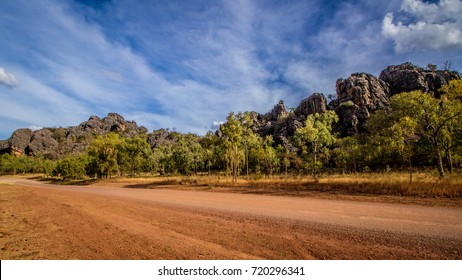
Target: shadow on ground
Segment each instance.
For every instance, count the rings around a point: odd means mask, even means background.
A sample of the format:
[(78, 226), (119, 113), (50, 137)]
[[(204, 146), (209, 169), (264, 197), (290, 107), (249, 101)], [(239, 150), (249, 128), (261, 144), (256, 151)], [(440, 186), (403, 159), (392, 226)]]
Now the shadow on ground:
[(48, 178), (41, 176), (36, 176), (34, 177), (29, 177), (29, 179), (30, 179), (42, 182), (59, 185), (79, 185), (83, 186), (87, 185), (91, 185), (99, 181), (96, 179), (75, 180), (66, 180), (54, 178)]
[(175, 180), (160, 180), (162, 181), (158, 181), (140, 184), (131, 184), (124, 186), (124, 188), (143, 189), (152, 189), (162, 186), (176, 185), (179, 183)]

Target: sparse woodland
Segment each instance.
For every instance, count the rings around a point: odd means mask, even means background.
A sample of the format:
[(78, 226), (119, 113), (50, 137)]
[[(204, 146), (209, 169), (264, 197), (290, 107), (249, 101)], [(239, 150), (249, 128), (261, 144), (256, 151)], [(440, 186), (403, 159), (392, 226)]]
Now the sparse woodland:
[(39, 153), (34, 156), (18, 156), (12, 152), (1, 155), (0, 174), (43, 173), (47, 176), (68, 179), (152, 176), (196, 175), (207, 176), (213, 175), (228, 176), (235, 182), (240, 178), (271, 178), (275, 176), (304, 176), (316, 178), (328, 174), (349, 174), (398, 171), (409, 174), (408, 180), (412, 185), (413, 173), (426, 169), (440, 179), (459, 172), (462, 167), (462, 80), (456, 79), (441, 87), (436, 94), (419, 91), (406, 92), (391, 95), (388, 108), (376, 110), (369, 116), (364, 131), (345, 136), (335, 130), (339, 117), (333, 109), (308, 115), (301, 126), (288, 139), (288, 143), (276, 143), (272, 136), (255, 133), (254, 124), (250, 112), (230, 113), (217, 132), (210, 131), (204, 136), (176, 132), (163, 129), (152, 132), (164, 135), (162, 141), (153, 146), (147, 142), (147, 133), (139, 133), (129, 136), (116, 132), (95, 136), (84, 151), (70, 154), (54, 159)]

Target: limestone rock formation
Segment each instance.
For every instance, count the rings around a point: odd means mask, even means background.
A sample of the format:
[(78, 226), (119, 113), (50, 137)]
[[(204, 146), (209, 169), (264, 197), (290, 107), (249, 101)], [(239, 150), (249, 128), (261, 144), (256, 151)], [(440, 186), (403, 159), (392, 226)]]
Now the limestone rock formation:
[(280, 100), (278, 104), (276, 104), (272, 110), (265, 115), (265, 116), (268, 120), (275, 121), (281, 118), (283, 118), (287, 117), (289, 113), (288, 112), (284, 104), (284, 101)]
[(339, 117), (339, 121), (337, 128), (342, 136), (351, 135), (365, 131), (366, 127), (366, 121), (375, 110), (388, 109), (388, 102), (390, 95), (390, 90), (388, 84), (372, 75), (365, 73), (355, 73), (345, 80), (341, 79), (337, 80), (336, 86), (337, 96), (337, 100), (331, 105)]
[(33, 131), (30, 129), (26, 128), (22, 128), (15, 131), (12, 135), (8, 141), (9, 145), (9, 149), (10, 153), (18, 155), (23, 155), (27, 154), (26, 148), (29, 146), (31, 139)]
[(163, 129), (163, 128), (154, 131), (148, 135), (147, 140), (152, 149), (166, 144), (171, 144), (177, 141), (177, 140), (168, 129)]
[(308, 115), (316, 113), (324, 113), (327, 109), (326, 99), (324, 95), (320, 93), (315, 93), (305, 99), (303, 99), (293, 112), (288, 112), (282, 100), (269, 112), (263, 115), (255, 112), (251, 112), (250, 115), (253, 122), (252, 128), (254, 132), (262, 136), (266, 136), (271, 135), (277, 146), (279, 144), (292, 151), (297, 150), (290, 143), (289, 138), (294, 135), (296, 130), (302, 127), (305, 120)]
[(426, 92), (433, 93), (438, 97), (438, 89), (447, 84), (450, 80), (459, 79), (461, 78), (459, 74), (454, 71), (438, 70), (426, 70), (408, 62), (400, 65), (395, 65), (389, 66), (381, 72), (379, 78), (389, 84), (391, 90), (390, 93), (392, 95), (404, 92), (407, 92), (415, 90), (419, 90)]
[(323, 113), (327, 110), (326, 105), (327, 105), (325, 96), (321, 93), (315, 93), (313, 94), (307, 98), (302, 100), (299, 105), (295, 110), (295, 115), (301, 116), (299, 115), (301, 115), (305, 116), (316, 113)]
[[(339, 120), (334, 129), (342, 137), (361, 133), (367, 130), (367, 121), (371, 114), (378, 110), (387, 110), (389, 105), (389, 98), (395, 94), (416, 90), (432, 93), (437, 97), (439, 88), (455, 79), (461, 79), (459, 73), (453, 71), (427, 70), (420, 68), (409, 63), (398, 65), (389, 66), (381, 72), (379, 78), (366, 73), (355, 73), (346, 79), (339, 79), (336, 84), (337, 99), (331, 101), (328, 106), (325, 96), (321, 93), (315, 93), (302, 100), (294, 110), (288, 110), (282, 100), (277, 104), (266, 114), (250, 112), (252, 123), (251, 127), (254, 132), (262, 136), (272, 135), (276, 145), (282, 145), (291, 151), (298, 151), (291, 144), (290, 137), (294, 135), (297, 129), (302, 128), (308, 115), (333, 110), (337, 113)], [(40, 153), (50, 158), (59, 158), (68, 154), (82, 153), (98, 135), (103, 135), (110, 132), (115, 132), (125, 137), (131, 137), (135, 135), (147, 133), (147, 129), (131, 121), (127, 121), (120, 115), (116, 113), (110, 113), (105, 117), (91, 116), (88, 120), (78, 125), (65, 128), (47, 128), (36, 131), (24, 128), (16, 130), (8, 140), (0, 141), (0, 154), (9, 153), (20, 155), (36, 155)], [(147, 135), (147, 141), (153, 147), (178, 141), (178, 134), (164, 129), (160, 129)], [(216, 134), (221, 134), (219, 129)]]
[(83, 152), (90, 144), (96, 136), (106, 134), (110, 132), (116, 132), (126, 137), (131, 137), (138, 134), (147, 133), (147, 129), (143, 126), (139, 126), (133, 121), (126, 121), (121, 115), (114, 113), (109, 113), (105, 118), (101, 119), (96, 116), (91, 116), (88, 121), (84, 122), (77, 126), (73, 126), (65, 128), (45, 128), (34, 132), (26, 128), (16, 130), (7, 141), (3, 141), (0, 150), (3, 153), (10, 153), (20, 155), (28, 155), (35, 156), (40, 153), (48, 158), (58, 158), (61, 156)]
[(0, 140), (0, 155), (7, 153), (9, 153), (9, 145), (8, 140)]
[(42, 129), (33, 132), (30, 142), (26, 150), (28, 155), (35, 156), (41, 154), (49, 158), (56, 158), (58, 151), (58, 142), (53, 138), (53, 134), (50, 130), (46, 129)]

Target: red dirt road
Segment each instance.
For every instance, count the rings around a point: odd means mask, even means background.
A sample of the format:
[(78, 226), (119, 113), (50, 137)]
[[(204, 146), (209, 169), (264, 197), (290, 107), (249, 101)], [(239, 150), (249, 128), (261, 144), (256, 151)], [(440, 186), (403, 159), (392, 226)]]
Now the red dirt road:
[(1, 210), (0, 237), (0, 259), (335, 259), (462, 259), (462, 208), (453, 208), (321, 199), (175, 190), (162, 188), (150, 189), (119, 188), (103, 186), (60, 186), (16, 178), (0, 178), (0, 202)]

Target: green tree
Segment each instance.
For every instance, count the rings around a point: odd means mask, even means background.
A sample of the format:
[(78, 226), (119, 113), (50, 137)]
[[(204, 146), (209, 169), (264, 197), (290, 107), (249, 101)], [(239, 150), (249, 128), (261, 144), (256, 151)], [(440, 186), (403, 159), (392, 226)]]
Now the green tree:
[(203, 151), (203, 155), (208, 172), (208, 175), (210, 175), (212, 166), (216, 164), (217, 160), (217, 155), (216, 157), (218, 142), (219, 140), (216, 134), (209, 130), (206, 134), (200, 141)]
[(334, 154), (334, 160), (337, 166), (342, 167), (342, 172), (344, 173), (346, 169), (352, 170), (355, 174), (357, 172), (358, 168), (359, 161), (364, 150), (357, 135), (343, 138), (337, 139), (336, 147), (333, 152)]
[(414, 156), (415, 146), (421, 137), (417, 134), (417, 128), (418, 124), (417, 120), (406, 115), (402, 116), (393, 112), (378, 111), (373, 114), (369, 120), (370, 137), (369, 138), (369, 151), (377, 151), (376, 156), (381, 159), (382, 162), (385, 162), (387, 157), (395, 159), (398, 157), (402, 160), (408, 163), (409, 169), (409, 180), (412, 185), (412, 176), (413, 172), (412, 163), (412, 157)]
[(286, 178), (288, 174), (288, 170), (291, 164), (290, 157), (290, 151), (283, 146), (282, 145), (278, 145), (276, 149), (276, 153), (278, 158), (278, 162), (279, 162), (282, 168), (281, 171), (281, 173), (283, 169)]
[(0, 170), (1, 174), (11, 174), (16, 175), (20, 167), (19, 157), (15, 155), (9, 154), (3, 154), (0, 158)]
[(324, 148), (331, 145), (335, 143), (336, 139), (335, 135), (332, 130), (332, 125), (338, 121), (338, 117), (334, 111), (327, 111), (321, 114), (317, 113), (308, 116), (303, 127), (296, 130), (295, 135), (296, 142), (302, 149), (306, 147), (310, 147), (313, 157), (312, 168), (313, 176), (316, 176), (318, 161), (317, 163), (318, 154), (323, 152)]
[(145, 135), (136, 135), (131, 138), (126, 139), (123, 144), (121, 151), (119, 154), (121, 159), (121, 165), (128, 166), (128, 168), (132, 177), (135, 176), (135, 171), (140, 170), (143, 164), (146, 164), (146, 160), (150, 157), (151, 148), (147, 141)]
[[(457, 117), (452, 120), (450, 120), (445, 130), (445, 133), (443, 133), (442, 144), (444, 150), (444, 154), (448, 167), (448, 171), (451, 173), (453, 169), (453, 152), (458, 149), (462, 146), (462, 126), (460, 117)], [(439, 91), (443, 94), (443, 100), (449, 100), (449, 102), (459, 104), (457, 105), (461, 106), (462, 99), (462, 80), (451, 80), (448, 85), (444, 85)]]
[(279, 159), (278, 159), (276, 150), (273, 146), (274, 142), (272, 136), (266, 136), (263, 140), (263, 165), (266, 172), (270, 177), (273, 175), (273, 172), (277, 167), (279, 163)]
[(246, 113), (239, 113), (237, 116), (241, 124), (242, 130), (242, 144), (244, 148), (245, 157), (244, 158), (245, 160), (246, 172), (247, 180), (249, 177), (249, 163), (250, 149), (254, 146), (259, 144), (260, 143), (257, 135), (253, 132), (252, 128), (253, 122), (252, 120), (249, 112), (244, 112)]
[(164, 175), (168, 173), (176, 173), (175, 164), (174, 164), (172, 156), (173, 152), (173, 145), (171, 144), (165, 144), (154, 148), (152, 151), (152, 156), (151, 154), (152, 161), (154, 164), (154, 166), (158, 172), (162, 175)]
[(199, 142), (199, 136), (192, 134), (186, 134), (184, 135), (179, 135), (178, 140), (173, 146), (172, 158), (176, 166), (176, 170), (180, 173), (189, 175), (197, 172), (202, 165), (203, 161), (203, 152), (202, 147)]
[(89, 158), (89, 164), (91, 173), (95, 174), (100, 177), (111, 178), (113, 174), (117, 173), (119, 171), (118, 154), (122, 149), (124, 145), (125, 139), (120, 137), (117, 133), (109, 133), (104, 136), (98, 136), (91, 144), (87, 151)]
[(228, 153), (229, 157), (229, 162), (231, 167), (233, 182), (237, 182), (238, 173), (239, 165), (240, 159), (239, 161), (240, 148), (242, 144), (244, 129), (238, 117), (232, 112), (227, 116), (227, 122), (221, 126), (222, 138), (222, 145)]
[[(450, 99), (445, 93), (438, 99), (433, 97), (426, 93), (415, 91), (414, 92), (404, 93), (395, 95), (390, 99), (391, 113), (391, 118), (395, 125), (401, 123), (406, 127), (404, 134), (408, 134), (403, 138), (425, 137), (431, 143), (436, 162), (437, 168), (440, 178), (444, 177), (445, 173), (443, 163), (442, 151), (444, 148), (444, 143), (453, 138), (452, 133), (454, 127), (460, 127), (462, 112), (462, 103), (456, 98)], [(414, 127), (414, 131), (409, 131), (412, 127)]]
[(69, 155), (62, 159), (57, 162), (54, 173), (58, 176), (60, 176), (64, 179), (78, 179), (85, 178), (86, 174), (86, 168), (87, 158), (85, 154), (77, 156), (73, 155)]

